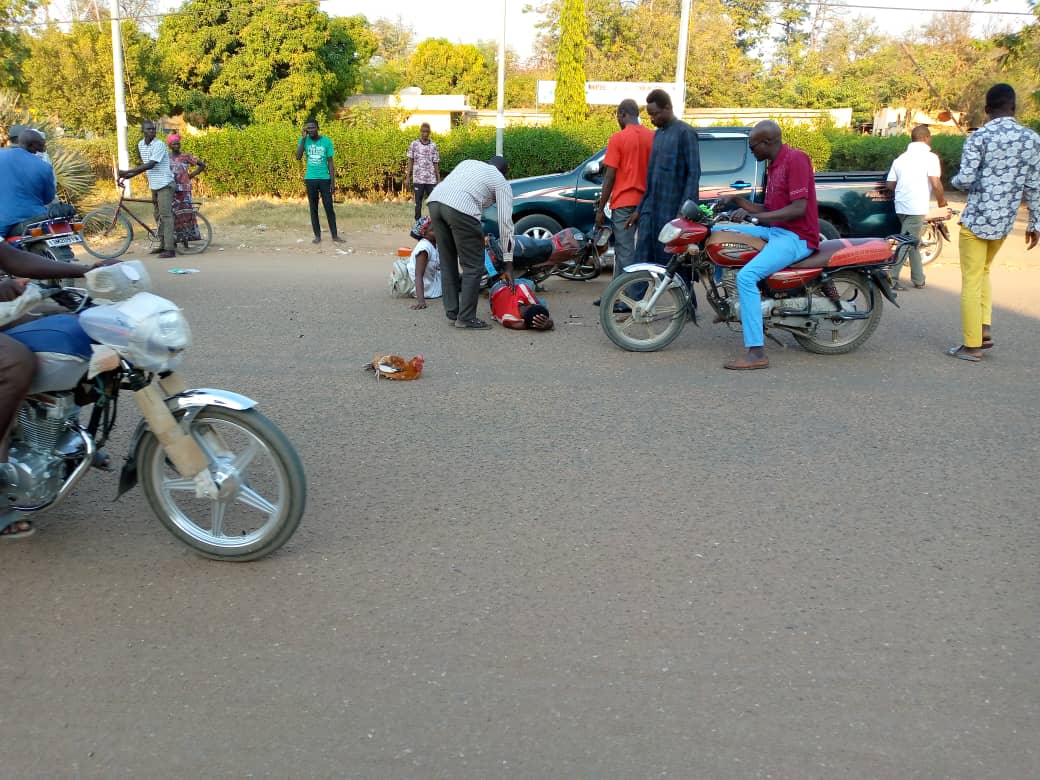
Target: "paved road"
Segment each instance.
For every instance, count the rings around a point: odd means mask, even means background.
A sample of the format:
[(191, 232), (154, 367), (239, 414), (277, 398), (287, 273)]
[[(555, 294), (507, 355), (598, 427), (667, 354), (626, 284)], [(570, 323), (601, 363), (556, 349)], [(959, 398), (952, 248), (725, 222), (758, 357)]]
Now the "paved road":
[[(183, 549), (152, 517), (139, 490), (114, 504), (115, 479), (96, 474), (25, 543), (0, 545), (3, 694), (0, 710), (0, 775), (4, 778), (1035, 778), (1039, 727), (1037, 420), (1040, 259), (1009, 248), (995, 271), (997, 347), (978, 365), (948, 359), (941, 350), (958, 341), (957, 266), (932, 266), (927, 290), (906, 292), (862, 351), (835, 359), (773, 348), (771, 370), (738, 375), (719, 369), (741, 342), (720, 326), (689, 327), (667, 351), (646, 355), (625, 354), (606, 342), (590, 305), (604, 284), (550, 281), (548, 299), (560, 328), (549, 334), (455, 332), (436, 308), (416, 313), (385, 295), (386, 252), (398, 239), (376, 236), (352, 255), (213, 252), (192, 261), (203, 273), (171, 277), (154, 261), (158, 291), (185, 306), (197, 339), (185, 372), (197, 385), (226, 387), (256, 397), (297, 443), (310, 480), (309, 510), (298, 534), (277, 556), (245, 566), (208, 562)], [(426, 354), (428, 370), (416, 384), (376, 383), (360, 368), (376, 351)], [(119, 454), (133, 423), (128, 418), (112, 451)]]

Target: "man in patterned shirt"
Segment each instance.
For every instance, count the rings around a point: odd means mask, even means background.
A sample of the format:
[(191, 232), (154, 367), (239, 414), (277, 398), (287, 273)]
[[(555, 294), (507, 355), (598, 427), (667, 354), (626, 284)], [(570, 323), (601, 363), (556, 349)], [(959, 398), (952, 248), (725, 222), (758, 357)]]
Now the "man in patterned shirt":
[(131, 178), (145, 172), (151, 192), (161, 245), (150, 252), (161, 258), (175, 258), (175, 249), (173, 207), (173, 198), (176, 187), (166, 143), (156, 137), (156, 126), (151, 120), (145, 120), (141, 126), (143, 138), (138, 142), (138, 149), (142, 164), (130, 170), (118, 170), (117, 174), (120, 179)]
[(1037, 222), (1040, 217), (1040, 136), (1015, 121), (1016, 94), (1009, 84), (996, 84), (987, 93), (985, 110), (990, 119), (965, 141), (960, 170), (951, 180), (954, 187), (968, 192), (967, 204), (962, 212), (959, 247), (962, 282), (961, 305), (963, 343), (946, 351), (949, 356), (973, 362), (980, 361), (984, 350), (994, 346), (991, 330), (992, 312), (990, 269), (994, 258), (1013, 227), (1019, 209), (1024, 198), (1028, 212), (1028, 221), (1025, 239), (1027, 251), (1040, 241)]
[(429, 124), (424, 122), (420, 127), (420, 138), (411, 142), (407, 154), (407, 165), (406, 178), (411, 184), (415, 199), (415, 220), (421, 217), (423, 199), (429, 196), (440, 179), (439, 162), (439, 154), (437, 144), (430, 139), (431, 129)]

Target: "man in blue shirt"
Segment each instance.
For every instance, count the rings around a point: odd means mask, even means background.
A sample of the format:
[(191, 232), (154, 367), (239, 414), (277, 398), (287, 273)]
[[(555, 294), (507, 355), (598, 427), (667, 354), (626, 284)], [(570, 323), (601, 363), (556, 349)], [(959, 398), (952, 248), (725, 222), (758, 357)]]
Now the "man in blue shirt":
[(39, 132), (28, 129), (21, 132), (18, 147), (0, 149), (0, 180), (6, 184), (0, 191), (0, 236), (8, 236), (14, 227), (27, 220), (46, 217), (48, 205), (54, 200), (56, 192), (52, 167), (35, 155), (45, 150), (45, 140)]

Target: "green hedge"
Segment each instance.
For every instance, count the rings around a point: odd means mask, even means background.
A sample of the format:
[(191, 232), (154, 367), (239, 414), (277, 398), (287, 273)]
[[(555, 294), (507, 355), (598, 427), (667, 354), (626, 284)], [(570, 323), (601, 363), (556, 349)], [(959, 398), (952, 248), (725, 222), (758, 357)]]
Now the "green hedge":
[[(196, 181), (195, 188), (202, 196), (223, 195), (302, 197), (305, 193), (303, 182), (303, 164), (293, 158), (300, 132), (294, 125), (255, 125), (239, 129), (229, 128), (183, 137), (182, 148), (207, 162), (207, 172)], [(322, 133), (331, 138), (336, 148), (337, 189), (359, 196), (397, 194), (403, 190), (407, 148), (417, 136), (415, 129), (401, 130), (396, 127), (358, 127), (332, 121), (322, 126)], [(504, 133), (504, 152), (510, 163), (510, 177), (517, 178), (571, 169), (603, 146), (615, 126), (602, 121), (565, 128), (510, 127)], [(443, 136), (433, 136), (440, 149), (442, 173), (447, 173), (463, 159), (487, 159), (495, 153), (495, 128), (464, 125)], [(99, 180), (111, 180), (116, 153), (114, 138), (74, 140), (69, 144), (86, 155)], [(131, 165), (136, 164), (136, 143), (139, 132), (131, 139)]]
[[(891, 166), (893, 160), (905, 151), (910, 141), (909, 135), (902, 135), (886, 137), (831, 133), (829, 137), (831, 145), (830, 169), (837, 171), (887, 171)], [(932, 149), (940, 158), (943, 180), (948, 182), (950, 178), (959, 168), (964, 140), (964, 136), (943, 134), (932, 136)]]
[[(277, 124), (222, 129), (184, 137), (182, 147), (207, 162), (207, 172), (195, 182), (197, 191), (204, 196), (225, 195), (303, 197), (303, 164), (293, 158), (300, 132), (295, 125)], [(418, 135), (414, 129), (402, 130), (395, 126), (363, 127), (332, 121), (321, 128), (335, 143), (338, 190), (362, 197), (402, 194), (408, 144)], [(504, 152), (510, 163), (511, 179), (572, 169), (603, 146), (618, 126), (612, 118), (600, 117), (572, 126), (506, 128), (504, 135)], [(784, 141), (808, 153), (818, 171), (886, 170), (909, 143), (909, 136), (876, 137), (786, 125)], [(487, 159), (495, 153), (495, 128), (463, 125), (446, 135), (434, 135), (440, 149), (442, 173), (447, 173), (463, 159)], [(62, 144), (85, 155), (100, 182), (111, 181), (115, 149), (115, 138), (84, 140), (64, 139)], [(932, 147), (941, 158), (945, 181), (958, 169), (963, 140), (961, 136), (935, 135)], [(136, 164), (137, 128), (130, 128), (131, 164)]]

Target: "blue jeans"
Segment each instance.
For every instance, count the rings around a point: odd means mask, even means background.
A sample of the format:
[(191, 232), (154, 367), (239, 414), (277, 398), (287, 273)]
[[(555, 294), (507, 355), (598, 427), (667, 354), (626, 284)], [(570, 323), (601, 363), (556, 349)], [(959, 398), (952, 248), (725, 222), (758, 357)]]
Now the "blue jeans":
[(737, 280), (744, 345), (748, 348), (762, 347), (765, 343), (761, 307), (761, 294), (757, 284), (764, 278), (808, 256), (812, 251), (805, 241), (792, 232), (782, 228), (742, 224), (722, 227), (716, 226), (714, 230), (733, 230), (764, 239), (768, 242), (754, 259), (738, 272)]

